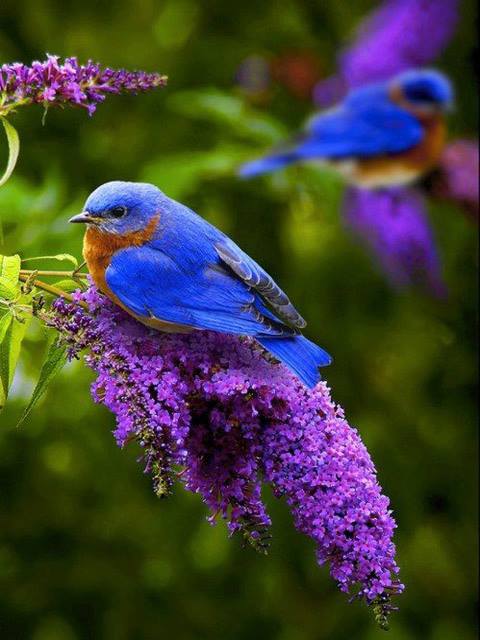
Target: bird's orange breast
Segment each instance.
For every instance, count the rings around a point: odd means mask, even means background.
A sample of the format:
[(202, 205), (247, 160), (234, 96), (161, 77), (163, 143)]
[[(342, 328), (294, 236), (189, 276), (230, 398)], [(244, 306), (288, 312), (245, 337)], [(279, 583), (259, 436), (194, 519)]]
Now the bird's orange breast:
[(158, 215), (151, 220), (145, 229), (121, 235), (106, 233), (93, 226), (88, 227), (84, 236), (83, 255), (92, 278), (97, 288), (116, 304), (143, 324), (160, 331), (169, 332), (189, 332), (192, 328), (181, 325), (177, 325), (154, 317), (147, 317), (139, 316), (126, 307), (110, 289), (105, 278), (105, 273), (114, 254), (121, 249), (133, 247), (140, 247), (152, 238), (157, 228), (160, 216)]
[(421, 120), (424, 130), (423, 140), (413, 148), (401, 153), (372, 158), (367, 158), (357, 161), (352, 170), (352, 180), (361, 186), (369, 187), (384, 184), (397, 184), (408, 183), (431, 170), (438, 162), (445, 143), (446, 129), (442, 116), (423, 117)]
[(123, 235), (106, 233), (97, 227), (93, 226), (89, 226), (86, 231), (84, 238), (83, 249), (83, 255), (90, 273), (95, 284), (103, 293), (122, 306), (116, 297), (110, 290), (105, 279), (105, 272), (110, 263), (112, 256), (118, 251), (125, 248), (134, 247), (138, 247), (149, 241), (153, 236), (158, 225), (159, 220), (159, 216), (155, 216), (144, 229), (128, 233)]

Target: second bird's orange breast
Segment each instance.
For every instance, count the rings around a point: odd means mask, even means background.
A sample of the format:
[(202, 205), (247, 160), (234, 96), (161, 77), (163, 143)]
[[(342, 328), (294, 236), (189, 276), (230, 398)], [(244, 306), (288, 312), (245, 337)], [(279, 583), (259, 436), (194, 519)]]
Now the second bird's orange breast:
[(360, 186), (370, 187), (385, 184), (406, 184), (429, 172), (438, 162), (445, 143), (446, 133), (445, 125), (442, 117), (437, 116), (423, 119), (422, 124), (424, 131), (423, 138), (418, 145), (404, 152), (373, 158), (362, 159), (355, 167), (355, 180)]

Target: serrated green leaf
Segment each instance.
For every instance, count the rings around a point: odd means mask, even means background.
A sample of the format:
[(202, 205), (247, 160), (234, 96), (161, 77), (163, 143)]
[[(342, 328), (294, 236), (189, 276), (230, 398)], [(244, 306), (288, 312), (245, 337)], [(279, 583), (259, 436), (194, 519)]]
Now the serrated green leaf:
[(64, 366), (67, 361), (67, 350), (65, 345), (59, 343), (56, 338), (50, 341), (44, 362), (41, 369), (39, 379), (35, 387), (30, 400), (23, 412), (17, 426), (21, 425), (44, 394), (52, 381)]
[(46, 260), (48, 259), (62, 261), (67, 261), (71, 262), (76, 269), (78, 266), (78, 260), (73, 255), (66, 253), (61, 254), (42, 256), (38, 256), (30, 258), (23, 259), (22, 262), (27, 262), (41, 260)]
[(18, 157), (20, 145), (18, 134), (16, 130), (8, 121), (5, 117), (0, 117), (2, 123), (6, 134), (9, 154), (6, 168), (3, 174), (0, 178), (0, 186), (2, 186), (10, 177), (15, 167)]
[(0, 343), (0, 384), (1, 388), (0, 395), (0, 410), (3, 409), (14, 375), (20, 352), (22, 342), (31, 319), (28, 315), (21, 322), (10, 315), (11, 320), (6, 329), (3, 339)]
[(8, 256), (0, 255), (0, 276), (4, 277), (11, 281), (15, 285), (17, 284), (19, 276), (21, 264), (21, 260), (19, 254), (14, 254), (16, 255)]

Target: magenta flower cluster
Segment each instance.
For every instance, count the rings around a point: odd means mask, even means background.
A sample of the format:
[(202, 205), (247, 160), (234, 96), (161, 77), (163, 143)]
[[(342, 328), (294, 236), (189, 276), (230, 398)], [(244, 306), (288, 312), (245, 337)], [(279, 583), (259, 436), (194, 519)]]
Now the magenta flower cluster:
[(390, 596), (404, 589), (399, 581), (392, 536), (396, 526), (388, 502), (377, 481), (375, 467), (356, 430), (347, 423), (342, 410), (332, 402), (326, 383), (319, 383), (313, 391), (306, 388), (282, 365), (275, 362), (252, 340), (200, 330), (187, 335), (162, 334), (146, 329), (104, 298), (93, 287), (84, 293), (75, 293), (76, 300), (87, 304), (88, 310), (60, 299), (54, 303), (49, 323), (59, 331), (73, 358), (85, 348), (87, 364), (98, 374), (92, 388), (94, 399), (108, 407), (116, 417), (115, 439), (121, 447), (134, 439), (142, 447), (146, 469), (152, 476), (155, 492), (160, 496), (168, 494), (176, 478), (190, 491), (200, 494), (209, 509), (212, 523), (219, 517), (226, 520), (230, 532), (239, 534), (261, 552), (268, 546), (270, 520), (261, 497), (262, 482), (270, 483), (276, 496), (286, 498), (297, 528), (316, 542), (318, 563), (329, 563), (331, 573), (341, 590), (363, 598), (371, 605), (379, 622), (384, 625), (391, 609)]
[(5, 115), (8, 111), (25, 104), (39, 103), (45, 107), (70, 105), (84, 107), (92, 116), (98, 104), (102, 102), (108, 94), (137, 93), (164, 86), (167, 79), (164, 75), (139, 71), (114, 70), (89, 61), (84, 65), (80, 65), (76, 57), (66, 58), (62, 64), (58, 56), (48, 55), (45, 61), (34, 61), (30, 66), (20, 63), (3, 64), (0, 68), (0, 114)]

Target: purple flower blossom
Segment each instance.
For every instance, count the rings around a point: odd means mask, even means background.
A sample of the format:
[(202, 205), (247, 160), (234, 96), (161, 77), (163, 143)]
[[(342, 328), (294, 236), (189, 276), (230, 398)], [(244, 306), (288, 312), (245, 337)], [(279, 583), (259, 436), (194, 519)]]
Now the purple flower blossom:
[(91, 116), (96, 109), (97, 104), (103, 101), (108, 94), (135, 93), (165, 86), (167, 77), (156, 73), (148, 73), (141, 71), (114, 70), (89, 61), (84, 65), (80, 65), (75, 57), (68, 58), (61, 64), (58, 56), (48, 55), (44, 62), (34, 61), (30, 66), (20, 63), (7, 63), (0, 66), (0, 115), (5, 115), (10, 111), (25, 104), (39, 103), (46, 107), (71, 105), (85, 107)]
[(458, 202), (474, 217), (478, 219), (479, 210), (479, 150), (477, 142), (469, 140), (456, 140), (446, 147), (441, 158), (437, 175), (433, 178), (433, 193), (437, 196)]
[(383, 626), (391, 609), (390, 596), (404, 589), (399, 580), (392, 537), (395, 526), (387, 499), (381, 492), (373, 463), (356, 430), (347, 423), (341, 409), (332, 402), (327, 386), (320, 382), (314, 390), (307, 389), (281, 364), (274, 362), (253, 340), (199, 330), (187, 335), (159, 334), (139, 324), (91, 287), (86, 293), (75, 293), (76, 301), (86, 301), (89, 311), (60, 299), (54, 303), (48, 322), (58, 330), (73, 356), (86, 349), (86, 363), (98, 374), (92, 388), (93, 397), (111, 410), (116, 418), (115, 438), (120, 447), (135, 439), (143, 449), (146, 471), (152, 475), (155, 492), (160, 496), (167, 494), (176, 478), (190, 491), (200, 494), (209, 509), (212, 524), (219, 516), (227, 521), (230, 533), (239, 533), (258, 550), (266, 550), (270, 520), (261, 498), (262, 481), (270, 483), (276, 496), (285, 498), (291, 509), (296, 527), (316, 542), (318, 563), (327, 563), (341, 590), (363, 597)]
[(345, 222), (365, 243), (371, 250), (394, 285), (398, 287), (404, 287), (414, 283), (420, 283), (426, 286), (438, 296), (445, 296), (446, 290), (441, 275), (440, 265), (431, 229), (424, 208), (423, 200), (417, 192), (403, 188), (394, 188), (375, 191), (351, 188), (347, 191), (343, 208)]
[[(339, 76), (336, 81), (336, 87), (353, 88), (369, 82), (384, 80), (404, 70), (427, 65), (437, 57), (449, 42), (455, 30), (458, 19), (458, 0), (385, 0), (381, 6), (361, 24), (356, 41), (347, 49), (340, 54), (338, 62)], [(314, 100), (320, 106), (329, 106), (332, 95), (332, 78), (318, 84), (314, 90)], [(341, 96), (336, 94), (332, 96), (336, 102)]]

